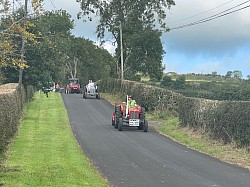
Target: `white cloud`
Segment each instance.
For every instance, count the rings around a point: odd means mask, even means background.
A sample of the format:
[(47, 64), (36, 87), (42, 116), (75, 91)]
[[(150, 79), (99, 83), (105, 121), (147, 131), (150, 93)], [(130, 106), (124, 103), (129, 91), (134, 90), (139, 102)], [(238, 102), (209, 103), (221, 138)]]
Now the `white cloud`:
[[(246, 9), (205, 23), (192, 26), (181, 29), (171, 31), (163, 36), (163, 39), (168, 41), (168, 50), (183, 51), (190, 55), (200, 53), (204, 53), (214, 55), (220, 55), (224, 53), (228, 54), (238, 50), (236, 49), (243, 45), (249, 47), (250, 47), (250, 37), (249, 10)], [(182, 19), (204, 12), (224, 3), (226, 2), (222, 0), (212, 1), (203, 1), (193, 0), (192, 3), (190, 1), (186, 2), (177, 2), (181, 0), (176, 0), (176, 7), (173, 7), (172, 13), (169, 17), (170, 21)], [(227, 9), (239, 3), (238, 1), (226, 5), (205, 14), (202, 14), (196, 17), (179, 22), (173, 23), (179, 26), (185, 24), (210, 16)], [(196, 10), (200, 8), (200, 12)], [(175, 11), (178, 13), (176, 17)], [(199, 8), (193, 8), (198, 6)]]

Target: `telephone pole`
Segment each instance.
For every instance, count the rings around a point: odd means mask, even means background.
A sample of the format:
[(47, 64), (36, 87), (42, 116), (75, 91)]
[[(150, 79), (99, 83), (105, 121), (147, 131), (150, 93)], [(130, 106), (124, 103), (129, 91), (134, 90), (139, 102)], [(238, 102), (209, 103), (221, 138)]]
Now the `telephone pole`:
[[(21, 54), (21, 62), (23, 62), (25, 58), (25, 45), (26, 37), (23, 33), (22, 38)], [(24, 10), (23, 25), (23, 26), (26, 31), (27, 14), (28, 16), (27, 9), (28, 0), (25, 0)], [(18, 81), (19, 87), (21, 87), (22, 83), (23, 75), (23, 71), (22, 67), (20, 67), (19, 72), (19, 83)]]
[(120, 20), (120, 49), (121, 55), (120, 53), (121, 59), (121, 80), (124, 80), (124, 69), (123, 54), (123, 46), (122, 31), (122, 25)]

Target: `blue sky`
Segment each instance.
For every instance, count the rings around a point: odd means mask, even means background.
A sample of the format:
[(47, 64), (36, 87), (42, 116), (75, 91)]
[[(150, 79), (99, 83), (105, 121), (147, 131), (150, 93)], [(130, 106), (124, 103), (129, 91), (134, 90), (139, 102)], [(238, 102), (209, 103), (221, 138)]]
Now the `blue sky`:
[[(166, 72), (173, 71), (179, 73), (201, 73), (206, 74), (215, 71), (219, 74), (224, 75), (229, 71), (239, 70), (242, 71), (244, 79), (248, 75), (250, 75), (250, 7), (245, 9), (207, 22), (184, 28), (172, 30), (162, 35), (162, 41), (164, 49), (166, 53), (163, 58), (163, 62), (166, 66)], [(169, 27), (173, 28), (187, 24), (212, 16), (228, 9), (235, 10), (250, 5), (250, 0), (249, 2), (242, 0), (211, 0), (207, 1), (195, 0), (175, 0), (176, 5), (171, 8), (168, 12), (166, 22)], [(71, 32), (77, 36), (82, 36), (90, 39), (98, 43), (98, 39), (96, 38), (95, 29), (97, 22), (97, 18), (92, 22), (84, 22), (76, 19), (76, 15), (79, 10), (79, 4), (74, 1), (76, 0), (45, 0), (45, 8), (49, 10), (54, 9), (64, 9), (73, 16), (72, 17), (75, 21), (75, 29)], [(106, 43), (105, 48), (111, 52), (115, 49), (110, 43)], [(246, 3), (234, 9), (230, 9), (244, 2)], [(107, 38), (112, 37), (108, 33)]]

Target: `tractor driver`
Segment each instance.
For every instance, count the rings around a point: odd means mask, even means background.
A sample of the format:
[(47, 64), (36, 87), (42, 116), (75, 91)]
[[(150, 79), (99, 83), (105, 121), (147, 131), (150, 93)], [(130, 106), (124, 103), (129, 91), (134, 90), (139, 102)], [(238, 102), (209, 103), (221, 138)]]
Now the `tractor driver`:
[(89, 80), (89, 82), (87, 86), (86, 85), (88, 92), (90, 89), (90, 88), (95, 86), (94, 82), (91, 80)]
[(128, 96), (128, 107), (131, 108), (135, 108), (136, 106), (136, 102), (137, 101), (133, 100), (132, 96)]

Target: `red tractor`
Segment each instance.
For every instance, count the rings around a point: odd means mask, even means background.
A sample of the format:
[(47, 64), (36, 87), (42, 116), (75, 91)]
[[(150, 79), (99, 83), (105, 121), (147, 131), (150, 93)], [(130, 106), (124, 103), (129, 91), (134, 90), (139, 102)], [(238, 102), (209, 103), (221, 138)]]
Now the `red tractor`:
[(145, 109), (137, 104), (135, 107), (131, 108), (128, 107), (128, 95), (127, 98), (127, 102), (123, 102), (115, 103), (115, 110), (112, 114), (112, 126), (122, 132), (123, 126), (132, 127), (136, 127), (139, 129), (137, 130), (142, 130), (145, 132), (149, 131), (148, 130), (148, 122), (145, 118)]
[(81, 93), (81, 87), (80, 89), (79, 79), (77, 78), (70, 78), (69, 77), (68, 82), (70, 88), (69, 93), (77, 93), (77, 94)]

